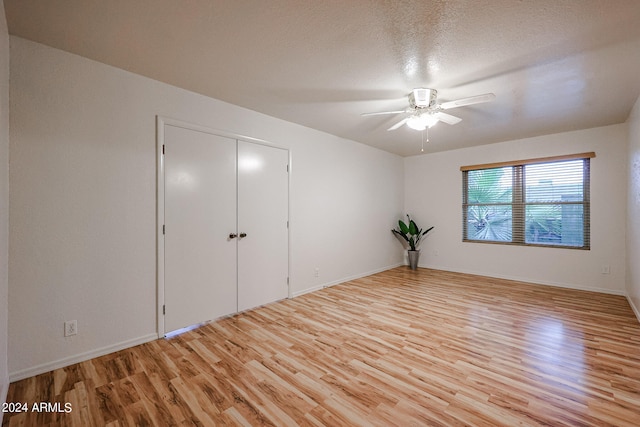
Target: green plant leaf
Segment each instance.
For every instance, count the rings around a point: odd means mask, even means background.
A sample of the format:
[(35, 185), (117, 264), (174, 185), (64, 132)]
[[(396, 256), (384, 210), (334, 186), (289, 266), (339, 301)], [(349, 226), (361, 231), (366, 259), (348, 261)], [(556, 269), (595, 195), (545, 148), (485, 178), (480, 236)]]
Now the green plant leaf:
[(433, 226), (429, 228), (423, 232), (422, 232), (421, 236), (424, 236), (425, 235), (435, 227)]
[(391, 231), (397, 235), (402, 237), (408, 244), (410, 250), (417, 250), (421, 242), (421, 238), (434, 228), (433, 226), (423, 231), (411, 218), (409, 214), (407, 214), (407, 224), (401, 220), (398, 221), (399, 228)]
[(401, 237), (406, 241), (409, 242), (409, 240), (406, 234), (399, 232), (401, 231), (395, 230), (391, 230), (392, 232)]
[(415, 250), (415, 243), (413, 235), (412, 237), (410, 237), (408, 241), (410, 246), (411, 250)]

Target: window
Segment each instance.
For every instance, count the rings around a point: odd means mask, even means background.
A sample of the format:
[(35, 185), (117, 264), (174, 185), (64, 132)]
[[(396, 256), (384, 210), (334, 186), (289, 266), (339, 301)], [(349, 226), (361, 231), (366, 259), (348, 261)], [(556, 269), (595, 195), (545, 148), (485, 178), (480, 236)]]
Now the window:
[(573, 155), (484, 165), (466, 166), (460, 167), (463, 174), (463, 241), (590, 249), (589, 231), (589, 184), (590, 158), (596, 157), (594, 152)]

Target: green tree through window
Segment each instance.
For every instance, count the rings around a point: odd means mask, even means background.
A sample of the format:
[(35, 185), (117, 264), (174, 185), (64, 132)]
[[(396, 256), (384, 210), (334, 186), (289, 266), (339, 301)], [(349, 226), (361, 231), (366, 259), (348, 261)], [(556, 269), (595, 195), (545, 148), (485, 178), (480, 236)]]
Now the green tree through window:
[(472, 240), (507, 241), (511, 241), (512, 237), (512, 183), (510, 179), (504, 180), (503, 177), (511, 174), (511, 168), (494, 168), (469, 171), (468, 176), (467, 195), (468, 199), (467, 206), (467, 239)]

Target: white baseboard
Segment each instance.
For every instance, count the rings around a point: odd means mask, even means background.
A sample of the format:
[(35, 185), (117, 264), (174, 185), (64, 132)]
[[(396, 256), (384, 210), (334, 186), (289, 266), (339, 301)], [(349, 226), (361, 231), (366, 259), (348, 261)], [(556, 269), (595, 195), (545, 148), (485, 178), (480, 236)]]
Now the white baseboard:
[[(427, 268), (473, 275), (498, 278), (499, 279), (511, 280), (538, 285), (558, 287), (569, 289), (588, 291), (621, 296), (626, 296), (630, 303), (640, 322), (640, 310), (635, 307), (624, 291), (601, 288), (594, 288), (565, 283), (542, 281), (525, 277), (506, 275), (500, 275), (484, 272), (465, 269), (460, 269), (448, 267), (419, 265), (420, 268)], [(298, 296), (349, 281), (364, 277), (407, 264), (405, 263), (399, 263), (387, 267), (334, 281), (325, 283), (293, 293), (294, 298)]]
[(110, 353), (128, 348), (158, 339), (157, 333), (147, 335), (100, 348), (43, 364), (17, 371), (9, 374), (9, 380), (12, 382), (27, 378), (61, 368), (97, 357), (103, 356)]
[(636, 306), (633, 301), (629, 296), (630, 295), (626, 295), (626, 297), (631, 307), (635, 314), (635, 315), (639, 322), (640, 322), (640, 310)]
[(625, 292), (621, 290), (614, 290), (602, 288), (593, 288), (564, 283), (545, 281), (524, 277), (505, 275), (462, 269), (458, 269), (449, 267), (427, 266), (418, 265), (419, 267), (460, 273), (501, 279), (510, 280), (532, 284), (557, 287), (602, 293), (615, 295), (626, 296)]
[(385, 271), (404, 265), (404, 263), (397, 263), (395, 264), (378, 269), (355, 275), (328, 282), (305, 289), (301, 291), (294, 292), (292, 295), (293, 298), (309, 293), (313, 292), (345, 282), (358, 279), (364, 277)]

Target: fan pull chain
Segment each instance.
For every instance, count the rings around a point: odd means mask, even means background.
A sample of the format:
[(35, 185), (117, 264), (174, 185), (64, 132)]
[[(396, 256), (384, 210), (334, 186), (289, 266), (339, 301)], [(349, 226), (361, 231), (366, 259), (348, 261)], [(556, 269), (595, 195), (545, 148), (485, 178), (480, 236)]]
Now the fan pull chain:
[[(424, 144), (425, 140), (424, 135), (424, 131), (423, 129), (421, 133), (422, 139), (422, 145), (421, 152), (424, 152)], [(426, 141), (428, 144), (429, 140), (429, 127), (426, 128), (427, 132), (427, 137)]]

